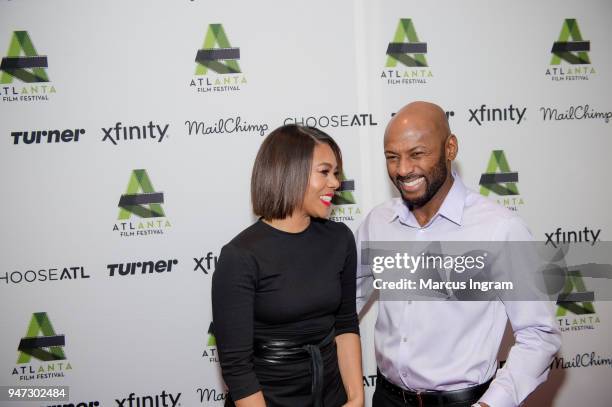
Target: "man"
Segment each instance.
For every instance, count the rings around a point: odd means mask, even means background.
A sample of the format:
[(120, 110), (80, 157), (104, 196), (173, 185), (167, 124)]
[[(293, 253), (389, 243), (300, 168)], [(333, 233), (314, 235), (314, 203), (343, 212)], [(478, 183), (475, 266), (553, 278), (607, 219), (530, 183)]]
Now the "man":
[[(373, 407), (412, 406), (483, 406), (500, 407), (517, 406), (541, 383), (546, 380), (550, 363), (560, 344), (560, 335), (554, 321), (551, 304), (546, 302), (454, 301), (380, 301), (375, 331), (375, 345), (378, 370), (377, 384), (373, 399)], [(357, 231), (358, 253), (362, 242), (371, 241), (529, 241), (531, 236), (521, 219), (510, 211), (466, 188), (450, 167), (458, 152), (458, 140), (450, 131), (444, 111), (439, 106), (424, 102), (415, 102), (404, 107), (389, 121), (384, 138), (384, 148), (389, 177), (402, 195), (373, 209)], [(359, 265), (357, 276), (357, 295), (359, 309), (372, 293), (373, 274), (369, 266)], [(496, 372), (497, 356), (508, 318), (514, 331), (515, 342), (504, 367)]]

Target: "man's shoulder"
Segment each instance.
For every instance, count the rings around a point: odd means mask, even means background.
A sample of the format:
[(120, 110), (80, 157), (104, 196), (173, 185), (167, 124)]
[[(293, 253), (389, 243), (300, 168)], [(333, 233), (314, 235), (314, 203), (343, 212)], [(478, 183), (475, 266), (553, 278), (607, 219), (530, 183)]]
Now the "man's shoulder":
[(473, 190), (467, 188), (464, 211), (464, 224), (468, 224), (473, 223), (490, 228), (491, 232), (497, 232), (505, 235), (510, 231), (517, 230), (521, 231), (527, 236), (530, 234), (528, 226), (524, 221), (516, 212), (511, 210), (496, 202), (492, 199), (481, 195)]
[(397, 198), (392, 198), (377, 205), (368, 213), (364, 221), (373, 221), (378, 222), (382, 221), (389, 222), (397, 215), (398, 206), (402, 205), (402, 199), (395, 197)]

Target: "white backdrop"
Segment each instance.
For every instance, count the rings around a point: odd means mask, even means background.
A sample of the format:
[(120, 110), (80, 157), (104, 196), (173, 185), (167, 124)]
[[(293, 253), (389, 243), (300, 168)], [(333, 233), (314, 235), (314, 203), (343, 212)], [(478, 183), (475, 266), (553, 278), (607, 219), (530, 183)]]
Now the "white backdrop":
[[(224, 389), (219, 376), (216, 349), (210, 335), (210, 282), (219, 248), (254, 220), (249, 203), (250, 170), (263, 133), (289, 122), (317, 123), (337, 140), (344, 153), (346, 178), (354, 181), (354, 203), (334, 207), (333, 217), (355, 229), (371, 207), (395, 195), (386, 175), (382, 147), (383, 129), (394, 111), (413, 100), (429, 100), (444, 106), (461, 147), (456, 167), (467, 185), (475, 190), (494, 150), (503, 150), (511, 171), (518, 172), (518, 196), (488, 196), (519, 211), (539, 241), (554, 231), (600, 230), (599, 240), (610, 240), (612, 195), (609, 188), (610, 120), (602, 117), (546, 120), (540, 108), (556, 108), (560, 114), (576, 106), (610, 117), (612, 109), (610, 45), (612, 6), (608, 1), (423, 2), (311, 1), (306, 3), (226, 1), (41, 2), (14, 0), (0, 2), (0, 51), (4, 66), (0, 82), (0, 128), (5, 140), (0, 151), (2, 189), (0, 279), (0, 385), (69, 385), (74, 406), (126, 406), (155, 399), (183, 406), (221, 406)], [(559, 316), (560, 327), (575, 327), (563, 333), (563, 346), (548, 383), (531, 396), (528, 406), (610, 406), (609, 386), (612, 379), (612, 305), (596, 300), (590, 314)], [(196, 55), (202, 48), (211, 24), (220, 24), (229, 43), (216, 43), (215, 48), (239, 47), (238, 72), (196, 74)], [(53, 329), (35, 333), (65, 342), (58, 360), (19, 362), (19, 343), (27, 334), (33, 314), (44, 312)], [(551, 50), (567, 20), (576, 19), (582, 38), (570, 37), (569, 41), (589, 41), (588, 64), (551, 63)], [(125, 194), (158, 201), (163, 193), (163, 217), (119, 219), (119, 199)], [(424, 67), (388, 66), (387, 48), (390, 42), (425, 43)], [(371, 394), (375, 370), (372, 340), (375, 305), (361, 322), (367, 392)], [(170, 271), (110, 276), (108, 265), (176, 259)], [(16, 132), (82, 129), (78, 140), (27, 144)], [(45, 56), (47, 82), (27, 82), (5, 73), (12, 63), (42, 66), (35, 56)], [(486, 109), (510, 109), (525, 113), (520, 120), (486, 121)], [(143, 169), (152, 186), (131, 190), (127, 186), (135, 170)], [(123, 128), (147, 126), (147, 138), (123, 139)], [(571, 367), (570, 359), (593, 353), (603, 363)], [(190, 134), (188, 122), (202, 122), (211, 134)], [(15, 36), (32, 41), (34, 53), (25, 45), (9, 50)], [(401, 19), (415, 32), (394, 40)], [(120, 228), (131, 226), (142, 235), (122, 236)], [(388, 84), (389, 76), (399, 76), (414, 83)], [(220, 120), (232, 131), (240, 119), (238, 131), (216, 132)], [(19, 402), (0, 401), (0, 405), (19, 406)], [(82, 267), (77, 273), (63, 268)]]

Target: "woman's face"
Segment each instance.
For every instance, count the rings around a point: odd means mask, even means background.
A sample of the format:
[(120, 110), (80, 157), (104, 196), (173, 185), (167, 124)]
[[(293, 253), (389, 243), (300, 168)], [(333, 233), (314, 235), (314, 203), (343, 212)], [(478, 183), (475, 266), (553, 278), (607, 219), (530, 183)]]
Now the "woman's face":
[(302, 206), (302, 209), (306, 215), (319, 218), (328, 218), (331, 208), (331, 201), (335, 191), (340, 185), (338, 178), (337, 160), (332, 150), (328, 144), (324, 143), (316, 143), (314, 150), (310, 177)]

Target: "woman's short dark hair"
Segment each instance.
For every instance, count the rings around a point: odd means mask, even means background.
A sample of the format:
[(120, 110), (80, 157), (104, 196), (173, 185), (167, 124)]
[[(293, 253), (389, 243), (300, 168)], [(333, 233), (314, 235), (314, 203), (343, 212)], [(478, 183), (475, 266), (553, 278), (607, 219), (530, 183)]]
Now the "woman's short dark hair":
[(312, 166), (313, 152), (316, 144), (325, 143), (329, 145), (337, 160), (339, 174), (342, 168), (342, 160), (340, 148), (329, 135), (319, 129), (297, 125), (285, 125), (274, 130), (266, 138), (260, 147), (254, 163), (251, 181), (251, 196), (254, 213), (266, 219), (283, 219), (292, 215), (295, 209), (301, 207), (306, 191)]

